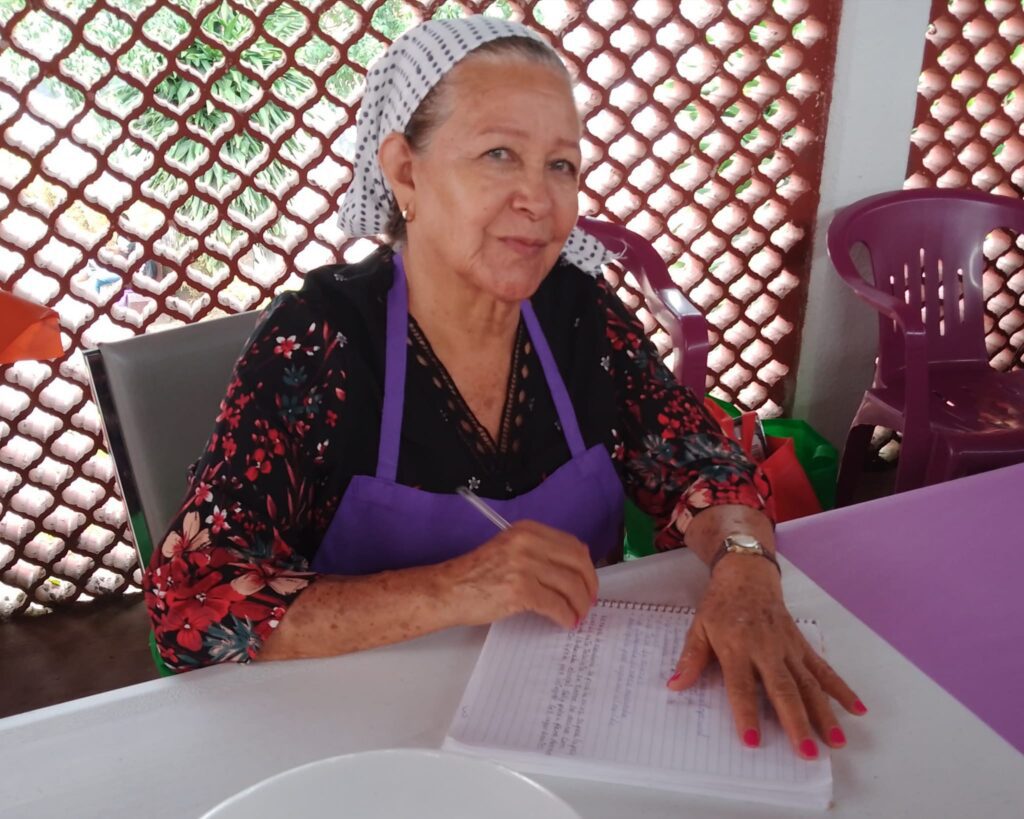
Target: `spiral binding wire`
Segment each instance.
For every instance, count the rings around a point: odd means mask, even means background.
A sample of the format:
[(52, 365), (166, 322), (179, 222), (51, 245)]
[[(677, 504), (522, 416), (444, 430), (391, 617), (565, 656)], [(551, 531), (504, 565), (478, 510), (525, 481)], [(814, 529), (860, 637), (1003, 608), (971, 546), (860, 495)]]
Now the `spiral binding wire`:
[(666, 604), (657, 604), (632, 601), (604, 599), (599, 599), (596, 605), (609, 608), (662, 613), (687, 614), (691, 615), (696, 613), (696, 609), (688, 606), (677, 606)]
[[(648, 612), (696, 615), (696, 608), (688, 606), (678, 606), (667, 604), (656, 604), (631, 601), (607, 599), (601, 598), (596, 605), (607, 608), (621, 609)], [(794, 622), (818, 625), (816, 619), (810, 618), (794, 618)]]

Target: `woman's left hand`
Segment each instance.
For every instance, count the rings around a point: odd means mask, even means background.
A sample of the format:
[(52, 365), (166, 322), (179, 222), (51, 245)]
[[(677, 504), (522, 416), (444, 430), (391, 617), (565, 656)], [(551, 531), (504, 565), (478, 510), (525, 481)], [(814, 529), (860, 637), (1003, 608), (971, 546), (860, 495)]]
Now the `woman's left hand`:
[(830, 699), (836, 699), (850, 714), (861, 715), (867, 710), (847, 684), (807, 642), (785, 606), (778, 571), (769, 561), (749, 555), (727, 555), (715, 566), (668, 688), (681, 691), (693, 685), (714, 657), (720, 664), (739, 737), (749, 748), (761, 744), (758, 717), (758, 680), (763, 686), (797, 754), (808, 760), (820, 755), (811, 728), (832, 748), (842, 747), (847, 741), (831, 708)]

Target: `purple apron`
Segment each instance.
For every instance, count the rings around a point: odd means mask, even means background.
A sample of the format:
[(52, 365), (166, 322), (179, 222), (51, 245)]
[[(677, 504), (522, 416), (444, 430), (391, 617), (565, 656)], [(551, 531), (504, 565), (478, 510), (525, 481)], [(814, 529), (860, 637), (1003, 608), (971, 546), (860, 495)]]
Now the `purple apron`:
[[(395, 272), (387, 303), (384, 394), (376, 476), (358, 475), (352, 478), (311, 565), (315, 571), (328, 574), (359, 575), (442, 562), (473, 550), (497, 534), (495, 526), (458, 495), (429, 492), (396, 483), (407, 362), (408, 304), (405, 271), (400, 256), (394, 256)], [(622, 486), (606, 448), (602, 444), (586, 449), (567, 389), (530, 303), (524, 300), (520, 308), (536, 350), (572, 457), (534, 489), (510, 500), (486, 500), (509, 521), (532, 519), (570, 533), (588, 545), (595, 563), (620, 546), (624, 497)]]

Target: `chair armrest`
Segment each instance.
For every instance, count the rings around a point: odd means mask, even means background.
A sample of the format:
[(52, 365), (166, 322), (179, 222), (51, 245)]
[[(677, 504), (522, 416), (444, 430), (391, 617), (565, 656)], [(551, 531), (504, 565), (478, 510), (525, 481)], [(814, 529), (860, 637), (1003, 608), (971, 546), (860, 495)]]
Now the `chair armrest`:
[(641, 281), (648, 310), (660, 324), (668, 330), (676, 355), (673, 369), (675, 377), (682, 385), (690, 388), (700, 398), (706, 391), (707, 360), (710, 346), (707, 323), (701, 312), (687, 299), (679, 288), (673, 285), (668, 287), (655, 287), (647, 280)]

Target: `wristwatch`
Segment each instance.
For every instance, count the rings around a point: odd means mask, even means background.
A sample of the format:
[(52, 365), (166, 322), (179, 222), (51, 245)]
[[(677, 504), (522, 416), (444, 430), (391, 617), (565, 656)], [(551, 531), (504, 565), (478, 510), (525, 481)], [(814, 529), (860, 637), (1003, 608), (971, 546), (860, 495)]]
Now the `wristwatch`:
[(709, 570), (713, 570), (717, 563), (728, 554), (737, 554), (755, 556), (759, 556), (770, 561), (781, 574), (781, 569), (774, 555), (769, 552), (757, 538), (746, 534), (734, 534), (726, 537), (710, 561)]

